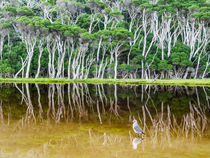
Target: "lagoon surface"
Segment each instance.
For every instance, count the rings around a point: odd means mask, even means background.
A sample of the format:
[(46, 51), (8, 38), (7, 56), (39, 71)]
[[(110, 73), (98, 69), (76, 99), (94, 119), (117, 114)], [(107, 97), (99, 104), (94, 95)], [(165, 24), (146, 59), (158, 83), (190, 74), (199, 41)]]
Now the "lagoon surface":
[[(192, 158), (210, 158), (210, 87), (204, 87), (163, 86), (153, 85), (146, 85), (136, 86), (99, 84), (101, 85), (90, 85), (82, 83), (73, 84), (8, 84), (0, 84), (0, 158), (79, 158), (102, 158), (113, 157), (126, 158), (130, 157), (135, 158), (167, 157)], [(147, 135), (137, 137), (134, 133), (132, 127), (132, 121), (134, 117)]]

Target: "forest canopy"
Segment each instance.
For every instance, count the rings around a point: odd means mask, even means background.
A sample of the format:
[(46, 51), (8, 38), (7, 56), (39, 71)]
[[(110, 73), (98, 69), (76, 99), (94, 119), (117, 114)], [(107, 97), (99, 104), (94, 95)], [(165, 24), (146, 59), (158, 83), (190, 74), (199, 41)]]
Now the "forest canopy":
[(63, 78), (76, 79), (99, 78), (142, 78), (146, 79), (163, 78), (171, 78), (175, 79), (186, 78), (206, 78), (210, 76), (210, 4), (209, 0), (17, 0), (4, 0), (0, 2), (0, 77), (20, 77), (24, 78), (35, 77)]

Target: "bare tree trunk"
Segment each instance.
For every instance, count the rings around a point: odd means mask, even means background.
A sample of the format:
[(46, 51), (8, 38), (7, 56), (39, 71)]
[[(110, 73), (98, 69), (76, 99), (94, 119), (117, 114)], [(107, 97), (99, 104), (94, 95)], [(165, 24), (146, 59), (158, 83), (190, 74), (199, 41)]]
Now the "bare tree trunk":
[(207, 72), (207, 74), (206, 73), (207, 70), (210, 65), (209, 59), (210, 61), (210, 55), (208, 55), (208, 60), (207, 60), (205, 69), (202, 76), (202, 79), (206, 76), (209, 72)]
[(39, 47), (39, 51), (40, 53), (38, 59), (38, 65), (37, 72), (35, 78), (38, 78), (39, 76), (41, 64), (41, 59), (43, 51), (44, 50), (42, 46), (43, 44), (42, 40), (41, 42), (40, 40)]
[(198, 78), (197, 77), (199, 67), (200, 63), (201, 56), (202, 52), (201, 52), (198, 58), (198, 61), (195, 74), (194, 79)]
[(57, 71), (56, 78), (61, 78), (62, 69), (65, 55), (66, 49), (66, 41), (62, 41), (61, 37), (59, 36), (57, 36), (57, 47), (58, 53), (59, 57), (58, 55), (58, 60)]
[[(69, 56), (68, 61), (68, 79), (72, 78), (71, 77), (71, 74), (70, 69), (71, 65), (72, 55), (74, 51), (74, 44), (72, 44), (72, 47), (71, 52), (70, 54), (68, 49), (68, 53)], [(70, 46), (69, 45), (69, 47), (70, 47)]]
[(31, 63), (34, 51), (34, 48), (36, 44), (36, 38), (34, 37), (30, 37), (30, 35), (28, 35), (28, 36), (25, 40), (26, 45), (27, 49), (28, 59), (27, 64), (26, 73), (25, 77), (28, 78), (29, 78), (29, 74), (30, 68)]
[(100, 52), (102, 42), (102, 38), (100, 38), (98, 45), (97, 52), (96, 65), (96, 75), (97, 79), (99, 75), (98, 69), (98, 65)]
[(22, 70), (22, 79), (24, 76), (24, 68), (27, 62), (28, 58), (28, 55), (23, 63), (23, 60), (21, 56), (21, 60), (22, 65), (21, 69), (15, 74), (14, 78), (18, 78), (17, 77)]
[(116, 51), (115, 54), (115, 60), (114, 73), (115, 71), (114, 75), (114, 79), (117, 79), (117, 72), (118, 62), (118, 58), (117, 60), (118, 56)]
[(0, 42), (0, 60), (2, 60), (2, 54), (4, 42), (4, 37), (5, 36), (1, 35)]

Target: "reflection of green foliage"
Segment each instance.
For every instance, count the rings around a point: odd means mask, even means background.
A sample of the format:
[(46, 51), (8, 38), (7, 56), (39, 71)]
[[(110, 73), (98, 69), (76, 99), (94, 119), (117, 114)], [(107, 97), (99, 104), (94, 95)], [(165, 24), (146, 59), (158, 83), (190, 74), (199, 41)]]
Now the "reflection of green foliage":
[(128, 97), (129, 98), (133, 96), (133, 92), (126, 89), (125, 91), (123, 87), (123, 90), (120, 90), (118, 93), (118, 97), (121, 99), (127, 98)]
[(165, 103), (166, 102), (170, 102), (171, 98), (173, 97), (171, 93), (165, 92), (159, 92), (158, 96), (158, 100), (161, 102)]
[[(117, 90), (118, 104), (121, 110), (119, 111), (121, 116), (126, 118), (129, 114), (127, 107), (127, 96), (130, 102), (130, 108), (133, 115), (137, 114), (137, 112), (141, 112), (142, 108), (145, 104), (149, 95), (150, 97), (147, 103), (147, 106), (152, 115), (156, 114), (154, 110), (154, 105), (158, 112), (162, 111), (161, 110), (161, 104), (163, 103), (164, 112), (168, 111), (167, 110), (167, 106), (170, 106), (171, 111), (175, 116), (177, 118), (182, 118), (184, 114), (189, 113), (189, 101), (193, 104), (197, 105), (197, 99), (195, 94), (194, 96), (194, 91), (192, 87), (192, 91), (186, 96), (184, 89), (185, 88), (179, 87), (178, 91), (172, 91), (173, 87), (164, 86), (162, 87), (158, 86), (159, 90), (155, 93), (153, 93), (153, 86), (149, 87), (152, 91), (149, 93), (145, 93), (145, 87), (143, 87), (143, 91), (141, 86), (138, 87), (122, 86), (117, 85)], [(27, 107), (25, 103), (21, 104), (21, 100), (22, 96), (16, 88), (8, 84), (0, 86), (0, 99), (3, 103), (4, 115), (10, 113), (11, 119), (21, 119), (25, 114)], [(115, 88), (114, 85), (104, 85), (104, 90), (106, 98), (107, 96), (107, 101), (105, 107), (107, 112), (103, 119), (106, 119), (109, 114), (110, 102), (110, 97), (114, 102), (114, 92)], [(40, 90), (41, 94), (41, 99), (42, 107), (44, 111), (43, 113), (43, 117), (46, 118), (48, 108), (48, 98), (46, 98), (48, 92), (46, 89), (49, 87), (45, 85), (39, 85)], [(39, 107), (35, 105), (37, 105), (37, 99), (38, 99), (36, 87), (34, 85), (30, 85), (30, 94), (32, 103), (34, 106), (34, 112), (37, 117), (39, 112)], [(99, 99), (99, 103), (100, 102), (98, 90), (97, 85), (88, 85), (88, 90), (89, 88), (90, 95), (93, 100)], [(200, 102), (200, 106), (207, 106), (206, 100), (206, 96), (202, 89), (203, 88), (197, 88), (199, 96)], [(64, 100), (65, 106), (68, 106), (68, 94), (64, 92)], [(57, 90), (55, 96), (55, 104), (58, 99)], [(85, 108), (90, 109), (90, 104), (85, 104)], [(205, 89), (208, 96), (210, 93), (209, 89)], [(113, 116), (113, 120), (117, 120), (115, 116)], [(82, 89), (79, 89), (79, 93), (81, 94)], [(76, 109), (75, 114), (80, 112)], [(94, 110), (97, 110), (95, 106), (93, 106)], [(85, 95), (85, 88), (84, 87), (83, 91)], [(90, 117), (95, 114), (91, 113)], [(54, 107), (57, 108), (57, 103)], [(142, 99), (142, 92), (144, 94)]]
[(170, 104), (171, 112), (175, 114), (176, 116), (176, 117), (180, 118), (184, 116), (182, 115), (189, 112), (189, 101), (193, 100), (192, 99), (191, 97), (186, 97), (188, 96), (185, 97), (181, 96), (179, 97), (175, 97), (171, 98)]

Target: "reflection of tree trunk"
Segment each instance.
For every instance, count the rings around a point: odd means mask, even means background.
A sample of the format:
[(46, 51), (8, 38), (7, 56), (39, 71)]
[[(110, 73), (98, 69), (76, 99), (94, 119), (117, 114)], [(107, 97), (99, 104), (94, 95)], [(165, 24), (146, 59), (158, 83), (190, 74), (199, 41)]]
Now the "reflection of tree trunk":
[(38, 84), (35, 84), (36, 88), (37, 88), (38, 98), (39, 114), (39, 117), (42, 121), (43, 119), (42, 115), (43, 111), (41, 102), (40, 98), (41, 99), (40, 91), (39, 86)]
[(127, 97), (127, 105), (130, 115), (131, 115), (130, 103), (130, 99), (131, 98)]
[(48, 90), (48, 105), (49, 107), (47, 111), (47, 117), (49, 121), (50, 119), (50, 115), (52, 115), (52, 116), (55, 121), (55, 104), (54, 100), (55, 90), (55, 85), (54, 84), (50, 84)]
[[(21, 105), (26, 97), (24, 94), (24, 89), (25, 87), (23, 83), (22, 84), (22, 93), (21, 97), (22, 95), (21, 103)], [(18, 89), (17, 85), (16, 86)], [(24, 99), (24, 97), (25, 97), (25, 98)]]
[(0, 102), (0, 116), (1, 124), (4, 124), (4, 120), (3, 111), (2, 104), (3, 106), (2, 99)]
[(24, 84), (26, 85), (27, 103), (26, 101), (27, 106), (26, 119), (28, 122), (31, 118), (31, 116), (36, 123), (36, 120), (33, 107), (30, 95), (29, 86), (29, 84), (28, 83)]
[(100, 112), (99, 103), (98, 99), (97, 101), (97, 110), (98, 116), (100, 123), (101, 124), (102, 124), (102, 120)]
[(90, 94), (88, 86), (85, 82), (84, 85), (84, 86), (86, 94), (86, 102), (92, 107), (94, 101), (93, 100)]
[(119, 113), (118, 112), (119, 107), (120, 108), (118, 104), (118, 100), (117, 91), (117, 85), (116, 84), (114, 85), (115, 91), (114, 89), (114, 94), (115, 102), (114, 100), (115, 106), (115, 115), (119, 117), (120, 117)]
[(105, 100), (105, 106), (107, 104), (107, 100), (108, 100), (104, 90), (104, 86), (105, 85), (101, 84), (102, 94)]
[(51, 85), (49, 85), (48, 88), (48, 107), (47, 114), (47, 118), (48, 122), (47, 120), (48, 123), (50, 121), (50, 117), (51, 105)]
[(141, 85), (141, 102), (143, 102), (144, 96), (144, 85)]
[(74, 119), (74, 112), (72, 107), (71, 98), (71, 93), (70, 95), (71, 91), (71, 87), (69, 83), (68, 85), (68, 100), (69, 106), (68, 106), (70, 110), (71, 116), (71, 120)]
[[(73, 87), (72, 98), (73, 104), (77, 106), (78, 110), (79, 118), (86, 116), (87, 118), (88, 113), (85, 109), (84, 98), (84, 92), (82, 92), (83, 91), (83, 87), (82, 84), (77, 84), (73, 83)], [(80, 90), (79, 92), (79, 88), (81, 88), (81, 91)], [(81, 85), (82, 87), (79, 86)]]
[(197, 99), (198, 106), (200, 107), (200, 101), (198, 93), (198, 90), (196, 86), (195, 88)]
[(204, 95), (205, 93), (206, 100), (208, 107), (209, 109), (210, 107), (209, 101), (210, 97), (210, 96), (208, 96), (206, 92), (205, 87), (203, 87)]
[(187, 86), (183, 86), (185, 87), (185, 91), (188, 96), (189, 96), (189, 90)]
[(56, 117), (56, 122), (59, 123), (61, 118), (65, 117), (66, 111), (65, 112), (65, 108), (62, 92), (62, 85), (57, 84), (56, 86), (57, 90), (58, 100), (58, 107)]
[(22, 95), (21, 104), (22, 104), (24, 100), (26, 104), (27, 103), (27, 99), (24, 93), (24, 84), (22, 84), (22, 90), (20, 90), (20, 89), (15, 82), (14, 84), (17, 89), (21, 94)]
[(143, 122), (144, 125), (143, 126), (143, 131), (145, 131), (146, 125), (146, 118), (145, 109), (143, 105), (142, 107), (143, 119), (144, 124)]
[(100, 87), (100, 86), (99, 84), (97, 90), (98, 88), (98, 92), (102, 105), (103, 114), (105, 114), (105, 107), (102, 95)]
[[(81, 84), (68, 84), (68, 95), (64, 96), (65, 89), (65, 85), (58, 85), (50, 84), (48, 91), (49, 107), (47, 111), (47, 122), (51, 119), (55, 122), (59, 123), (61, 120), (70, 121), (74, 119), (81, 120), (87, 119), (88, 120), (97, 120), (101, 125), (106, 117), (108, 121), (113, 121), (113, 118), (120, 119), (122, 115), (127, 117), (128, 115), (132, 116), (134, 108), (130, 105), (136, 104), (133, 101), (142, 97), (140, 93), (144, 93), (142, 102), (140, 101), (139, 105), (142, 105), (142, 113), (137, 112), (141, 125), (148, 136), (152, 137), (152, 141), (160, 144), (166, 142), (170, 143), (171, 137), (171, 133), (176, 136), (183, 136), (187, 137), (196, 136), (202, 136), (208, 124), (207, 111), (208, 113), (207, 105), (209, 101), (208, 93), (203, 86), (203, 91), (199, 88), (194, 88), (175, 86), (150, 86), (146, 85), (139, 87), (129, 86), (123, 87), (125, 86), (114, 85), (111, 87), (104, 87), (104, 85), (90, 85), (79, 83)], [(170, 99), (170, 97), (160, 95), (157, 93), (165, 94), (165, 92), (175, 95), (175, 99), (188, 93), (187, 97), (191, 97), (193, 99), (189, 103), (189, 113), (185, 114), (179, 121), (171, 112), (170, 106), (163, 101), (157, 107), (154, 103), (152, 99), (157, 99), (157, 97), (164, 97), (164, 99)], [(22, 89), (15, 84), (22, 97), (23, 102), (26, 102), (27, 108), (26, 117), (22, 120), (29, 123), (45, 116), (42, 109), (42, 99), (43, 101), (41, 90), (39, 85), (35, 84), (37, 92), (38, 106), (37, 119), (34, 115), (35, 112), (33, 107), (29, 89), (31, 91), (29, 84), (24, 84)], [(125, 102), (126, 106), (121, 109), (128, 108), (126, 114), (120, 110), (121, 106), (121, 98), (120, 96), (123, 92), (122, 96), (126, 95)], [(130, 97), (127, 95), (127, 91), (135, 92), (137, 96), (134, 95)], [(0, 106), (0, 123), (3, 115), (2, 109)], [(67, 104), (65, 108), (65, 97), (68, 97)], [(107, 105), (110, 104), (109, 109), (111, 111), (106, 111)], [(158, 112), (156, 107), (161, 111)], [(203, 93), (205, 94), (201, 97)]]

